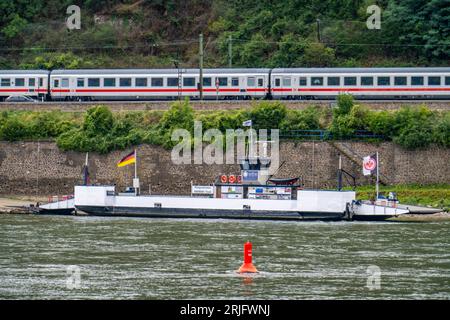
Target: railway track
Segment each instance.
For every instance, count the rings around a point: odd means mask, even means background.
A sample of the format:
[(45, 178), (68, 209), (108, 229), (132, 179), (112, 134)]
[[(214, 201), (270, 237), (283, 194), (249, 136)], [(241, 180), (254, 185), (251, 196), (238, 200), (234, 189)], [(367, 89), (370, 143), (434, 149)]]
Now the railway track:
[[(124, 101), (101, 100), (97, 101), (87, 101), (81, 102), (63, 101), (25, 102), (0, 102), (0, 110), (58, 110), (70, 112), (82, 112), (93, 106), (100, 105), (105, 105), (109, 107), (114, 111), (167, 110), (173, 102), (165, 100), (131, 101)], [(425, 105), (434, 110), (450, 110), (450, 100), (356, 100), (355, 103), (364, 105), (375, 110), (394, 110), (406, 105), (412, 106)], [(200, 101), (192, 100), (191, 104), (195, 110), (213, 110), (218, 109), (222, 110), (233, 109), (240, 109), (250, 107), (261, 99), (252, 101), (246, 100), (208, 100)], [(337, 103), (333, 100), (306, 100), (302, 101), (290, 100), (279, 100), (289, 108), (296, 109), (303, 109), (312, 105), (318, 105), (331, 107)]]

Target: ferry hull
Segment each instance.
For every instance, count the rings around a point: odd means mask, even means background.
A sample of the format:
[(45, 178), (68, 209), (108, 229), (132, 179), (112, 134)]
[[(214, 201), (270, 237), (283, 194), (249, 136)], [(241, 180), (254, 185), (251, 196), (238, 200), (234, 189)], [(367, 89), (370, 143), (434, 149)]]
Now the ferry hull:
[(230, 219), (243, 219), (266, 220), (311, 220), (334, 221), (338, 221), (343, 219), (343, 212), (304, 212), (282, 211), (275, 211), (231, 210), (217, 209), (161, 208), (133, 207), (115, 207), (93, 206), (77, 206), (77, 209), (93, 216), (113, 216), (161, 218), (187, 218)]

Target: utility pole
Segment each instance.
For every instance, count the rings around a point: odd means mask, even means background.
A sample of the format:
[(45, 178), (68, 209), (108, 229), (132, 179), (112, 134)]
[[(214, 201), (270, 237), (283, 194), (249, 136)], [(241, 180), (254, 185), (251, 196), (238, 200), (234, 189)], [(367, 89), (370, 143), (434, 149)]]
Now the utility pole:
[(198, 88), (200, 93), (199, 98), (200, 96), (200, 100), (203, 100), (203, 61), (204, 57), (203, 48), (203, 36), (202, 32), (199, 36), (199, 65), (200, 69), (199, 80), (199, 88)]
[(321, 43), (320, 27), (320, 21), (321, 23), (320, 19), (318, 19), (316, 20), (317, 24), (317, 34), (318, 42)]
[(230, 34), (228, 41), (228, 58), (229, 68), (232, 68), (232, 37)]

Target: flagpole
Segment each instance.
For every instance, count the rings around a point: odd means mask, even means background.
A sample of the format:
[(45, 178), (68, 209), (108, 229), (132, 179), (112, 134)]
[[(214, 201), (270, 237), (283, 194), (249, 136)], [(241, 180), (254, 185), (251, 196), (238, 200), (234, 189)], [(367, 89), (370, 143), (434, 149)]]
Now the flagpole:
[(136, 149), (134, 150), (135, 156), (135, 178), (137, 178), (137, 151)]
[(378, 201), (379, 193), (379, 161), (379, 155), (377, 150), (376, 155), (376, 187), (376, 201)]

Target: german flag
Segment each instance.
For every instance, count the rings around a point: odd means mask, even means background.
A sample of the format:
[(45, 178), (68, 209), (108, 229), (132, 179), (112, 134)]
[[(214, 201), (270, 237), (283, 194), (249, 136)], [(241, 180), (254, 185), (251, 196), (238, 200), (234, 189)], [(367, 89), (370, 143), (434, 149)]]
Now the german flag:
[(122, 167), (127, 165), (132, 164), (136, 162), (136, 159), (135, 150), (120, 160), (117, 165), (118, 167)]

